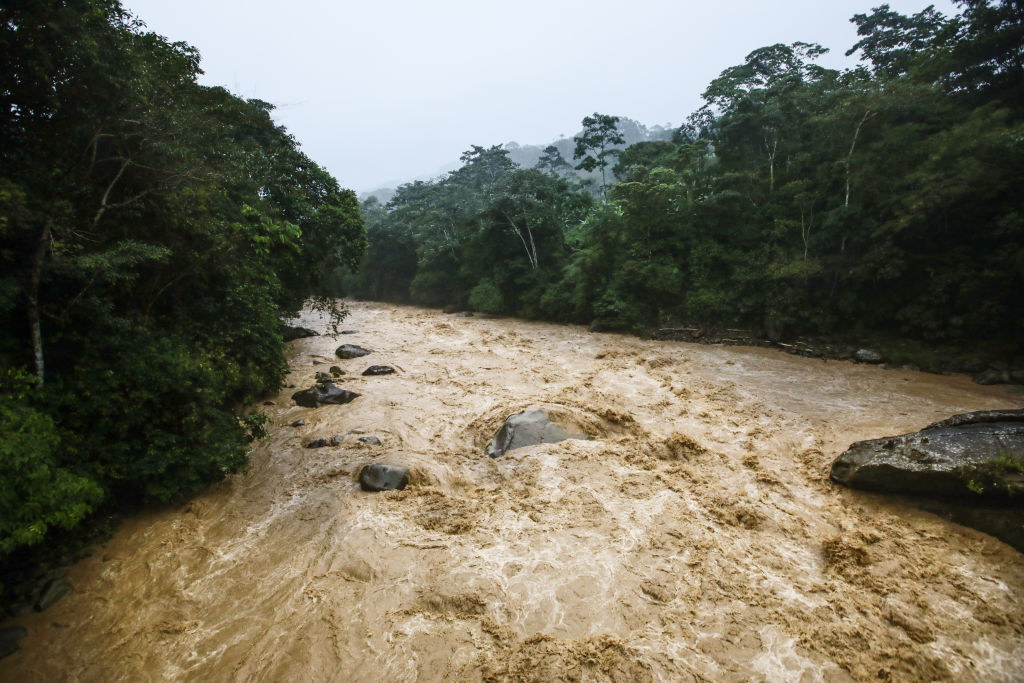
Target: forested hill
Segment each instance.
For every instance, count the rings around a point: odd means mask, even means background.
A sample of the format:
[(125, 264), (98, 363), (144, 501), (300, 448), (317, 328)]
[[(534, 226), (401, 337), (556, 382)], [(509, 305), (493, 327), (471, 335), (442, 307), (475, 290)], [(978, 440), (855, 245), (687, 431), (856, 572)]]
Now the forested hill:
[(279, 316), (297, 311), (309, 295), (322, 294), (323, 274), (359, 259), (366, 241), (356, 197), (304, 155), (288, 132), (273, 123), (268, 103), (238, 99), (222, 89), (198, 86), (199, 58), (194, 48), (149, 33), (114, 0), (8, 0), (0, 8), (0, 241), (0, 567), (17, 567), (23, 550), (72, 529), (103, 506), (171, 500), (245, 466), (248, 442), (262, 430), (262, 415), (243, 413), (252, 400), (279, 387), (285, 368)]
[[(1012, 356), (1021, 354), (1024, 321), (1024, 5), (1015, 1), (961, 0), (961, 14), (948, 18), (931, 8), (907, 17), (884, 6), (853, 17), (860, 39), (849, 51), (863, 58), (860, 67), (838, 72), (815, 63), (824, 50), (811, 42), (758, 48), (707, 86), (702, 107), (668, 140), (639, 142), (623, 149), (616, 116), (588, 116), (570, 154), (551, 146), (531, 169), (517, 166), (506, 148), (473, 146), (462, 158), (464, 165), (440, 180), (403, 185), (387, 206), (371, 199), (362, 205), (371, 243), (361, 269), (344, 278), (348, 292), (367, 298), (470, 307), (482, 311), (578, 322), (600, 320), (605, 327), (634, 330), (679, 320), (821, 334), (890, 337), (928, 346), (942, 345)], [(569, 166), (589, 170), (598, 183), (582, 188)]]
[[(547, 155), (553, 155), (552, 147), (564, 159), (572, 160), (575, 148), (575, 137), (582, 135), (582, 130), (577, 135), (570, 138), (563, 136), (547, 144), (520, 144), (512, 140), (500, 146), (507, 151), (509, 160), (522, 167), (534, 167)], [(627, 117), (616, 117), (615, 127), (622, 137), (623, 142), (611, 146), (618, 150), (637, 143), (672, 139), (675, 130), (659, 125), (648, 126)], [(562, 174), (573, 179), (590, 188), (597, 188), (600, 180), (600, 172), (576, 168), (571, 164), (567, 163), (559, 168)], [(386, 204), (394, 197), (397, 183), (360, 194), (360, 199), (365, 200), (374, 197), (382, 204)], [(460, 164), (450, 164), (444, 168), (457, 168)]]

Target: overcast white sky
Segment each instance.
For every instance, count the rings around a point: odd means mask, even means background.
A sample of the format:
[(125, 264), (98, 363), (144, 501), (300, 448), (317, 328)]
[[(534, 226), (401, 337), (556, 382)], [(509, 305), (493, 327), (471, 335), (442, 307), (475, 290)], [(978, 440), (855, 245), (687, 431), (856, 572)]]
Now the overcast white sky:
[[(833, 50), (821, 62), (832, 67), (852, 64), (842, 54), (858, 39), (849, 18), (881, 4), (883, 0), (496, 0), (340, 0), (122, 0), (154, 32), (197, 46), (202, 54), (203, 83), (224, 86), (239, 96), (260, 98), (278, 106), (274, 117), (300, 141), (305, 152), (347, 186), (360, 192), (437, 172), (472, 144), (540, 144), (577, 131), (582, 117), (595, 111), (630, 117), (648, 125), (680, 122), (700, 104), (700, 93), (724, 68), (739, 63), (754, 48), (779, 42), (817, 42)], [(912, 14), (931, 4), (948, 16), (957, 10), (949, 0), (888, 0), (894, 10)]]

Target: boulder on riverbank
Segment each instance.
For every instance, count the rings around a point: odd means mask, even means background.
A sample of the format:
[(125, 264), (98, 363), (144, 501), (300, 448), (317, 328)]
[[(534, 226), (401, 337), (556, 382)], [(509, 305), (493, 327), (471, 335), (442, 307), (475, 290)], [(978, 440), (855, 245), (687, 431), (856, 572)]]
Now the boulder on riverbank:
[(281, 325), (280, 331), (285, 342), (293, 341), (293, 340), (315, 336), (319, 336), (319, 333), (309, 328), (295, 326)]
[(372, 353), (373, 352), (357, 345), (349, 344), (343, 344), (336, 349), (336, 353), (337, 357), (344, 360), (362, 357)]
[(961, 414), (928, 426), (918, 432), (855, 443), (834, 462), (830, 476), (833, 481), (856, 488), (895, 493), (957, 497), (1011, 499), (1024, 504), (1024, 410), (998, 410)]
[(332, 381), (322, 381), (307, 389), (294, 393), (291, 398), (300, 406), (313, 408), (328, 404), (346, 404), (357, 398), (360, 394), (339, 388)]
[(1024, 552), (1024, 410), (995, 410), (960, 414), (932, 424), (918, 432), (855, 443), (834, 462), (830, 476), (833, 481), (847, 486), (881, 492), (925, 496), (921, 508), (961, 524), (983, 531)]
[(563, 428), (551, 422), (547, 413), (540, 409), (529, 409), (510, 416), (495, 435), (485, 452), (490, 458), (496, 458), (513, 449), (545, 443), (554, 443), (569, 439), (579, 438), (586, 439), (586, 435), (571, 435)]

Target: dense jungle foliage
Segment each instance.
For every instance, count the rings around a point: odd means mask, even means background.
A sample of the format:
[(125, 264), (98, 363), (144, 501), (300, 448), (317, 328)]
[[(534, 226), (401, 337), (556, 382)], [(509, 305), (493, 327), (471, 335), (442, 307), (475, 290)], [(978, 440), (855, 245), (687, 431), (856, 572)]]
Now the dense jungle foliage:
[(14, 561), (16, 552), (74, 527), (103, 504), (168, 501), (245, 467), (247, 444), (262, 430), (262, 418), (244, 407), (281, 384), (285, 367), (279, 316), (296, 312), (308, 296), (322, 293), (324, 275), (347, 263), (355, 266), (366, 244), (357, 198), (306, 157), (286, 131), (272, 122), (269, 105), (196, 83), (200, 57), (192, 47), (149, 33), (114, 0), (3, 0), (0, 11), (0, 245), (0, 563)]
[[(907, 17), (882, 6), (853, 18), (861, 40), (849, 51), (863, 58), (858, 68), (838, 72), (815, 64), (824, 49), (812, 43), (775, 44), (752, 51), (743, 63), (727, 69), (705, 89), (703, 106), (668, 140), (622, 146), (615, 117), (598, 114), (585, 118), (572, 161), (550, 146), (533, 169), (516, 168), (502, 147), (474, 147), (463, 156), (463, 167), (436, 182), (404, 184), (385, 206), (372, 199), (362, 205), (370, 243), (361, 269), (342, 278), (346, 291), (363, 298), (470, 307), (482, 311), (577, 322), (599, 319), (605, 327), (632, 330), (678, 321), (837, 335), (889, 335), (926, 344), (991, 345), (997, 353), (1018, 352), (1024, 339), (1024, 24), (1024, 2), (961, 0), (962, 13), (948, 19), (932, 8)], [(573, 168), (607, 179), (586, 187)]]

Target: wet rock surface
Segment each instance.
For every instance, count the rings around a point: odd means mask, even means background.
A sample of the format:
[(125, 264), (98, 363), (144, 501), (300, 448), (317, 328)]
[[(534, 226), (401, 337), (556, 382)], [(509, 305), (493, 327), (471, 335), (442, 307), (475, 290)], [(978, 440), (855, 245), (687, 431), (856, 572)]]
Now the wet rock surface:
[(362, 436), (358, 438), (359, 443), (360, 442), (376, 446), (381, 446), (382, 444), (381, 440), (375, 436)]
[(363, 467), (359, 472), (358, 479), (362, 490), (373, 492), (404, 489), (409, 484), (409, 470), (403, 467), (383, 464), (372, 464)]
[(24, 627), (16, 626), (0, 627), (0, 659), (16, 652), (20, 647), (19, 641), (27, 635), (27, 631)]
[(34, 610), (38, 612), (44, 611), (53, 605), (65, 596), (73, 591), (71, 584), (66, 580), (62, 578), (56, 578), (47, 583), (34, 606)]
[(280, 329), (283, 339), (287, 342), (302, 338), (306, 338), (310, 337), (319, 336), (319, 333), (309, 328), (297, 326), (282, 325)]
[(528, 446), (546, 443), (554, 443), (573, 438), (587, 438), (582, 435), (572, 435), (561, 427), (551, 422), (548, 415), (544, 410), (536, 409), (530, 409), (510, 416), (496, 434), (491, 442), (486, 448), (485, 453), (492, 458), (497, 458), (511, 450)]
[(375, 365), (369, 367), (361, 373), (364, 376), (378, 376), (392, 374), (396, 372), (393, 367), (384, 365)]
[(336, 349), (335, 353), (337, 357), (344, 360), (367, 356), (373, 352), (360, 346), (351, 344), (343, 344)]
[(877, 364), (882, 362), (884, 359), (881, 353), (872, 349), (860, 348), (853, 355), (854, 360), (863, 363)]
[(340, 388), (330, 381), (316, 383), (313, 387), (292, 394), (292, 399), (299, 405), (305, 407), (319, 407), (320, 405), (331, 404), (339, 405), (348, 403), (360, 396), (360, 394)]
[(884, 492), (923, 495), (1024, 500), (1024, 477), (1012, 457), (1024, 455), (1024, 410), (998, 410), (961, 414), (932, 424), (918, 432), (854, 443), (833, 464), (830, 476), (833, 481), (851, 487)]

